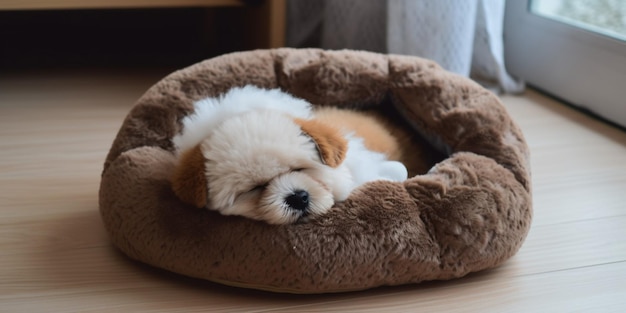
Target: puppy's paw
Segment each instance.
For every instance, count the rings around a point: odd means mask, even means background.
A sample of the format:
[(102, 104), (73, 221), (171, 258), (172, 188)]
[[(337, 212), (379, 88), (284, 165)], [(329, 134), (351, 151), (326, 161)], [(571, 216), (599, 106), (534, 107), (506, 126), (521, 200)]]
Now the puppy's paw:
[(385, 179), (393, 181), (402, 182), (408, 178), (408, 172), (406, 168), (402, 163), (395, 161), (386, 161), (381, 164), (380, 168), (379, 175), (382, 179)]

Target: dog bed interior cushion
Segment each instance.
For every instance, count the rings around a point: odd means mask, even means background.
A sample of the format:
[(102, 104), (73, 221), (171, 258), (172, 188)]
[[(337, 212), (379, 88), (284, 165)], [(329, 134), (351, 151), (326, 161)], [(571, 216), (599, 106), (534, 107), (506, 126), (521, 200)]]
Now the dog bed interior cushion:
[[(499, 265), (517, 252), (526, 236), (531, 222), (531, 193), (528, 149), (520, 130), (510, 118), (496, 96), (468, 79), (446, 72), (433, 62), (421, 58), (352, 51), (326, 51), (315, 49), (276, 49), (234, 53), (214, 58), (173, 73), (156, 84), (140, 98), (124, 121), (106, 159), (100, 187), (100, 209), (103, 221), (114, 245), (131, 258), (172, 272), (225, 284), (280, 292), (303, 293), (340, 292), (434, 280), (447, 280)], [(181, 131), (181, 119), (193, 111), (193, 102), (208, 96), (216, 97), (233, 87), (249, 84), (269, 88), (279, 88), (313, 104), (371, 110), (381, 115), (397, 115), (404, 120), (404, 130), (413, 133), (415, 140), (404, 149), (443, 155), (438, 159), (424, 157), (406, 161), (414, 171), (404, 183), (380, 181), (369, 183), (354, 191), (346, 201), (339, 203), (327, 214), (311, 222), (277, 226), (191, 207), (178, 200), (171, 189), (169, 180), (174, 164), (172, 137)]]

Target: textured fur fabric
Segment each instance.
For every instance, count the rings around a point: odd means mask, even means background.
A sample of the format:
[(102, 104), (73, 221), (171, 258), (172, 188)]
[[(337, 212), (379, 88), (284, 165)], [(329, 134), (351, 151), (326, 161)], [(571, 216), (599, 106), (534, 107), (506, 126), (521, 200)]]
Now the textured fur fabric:
[[(433, 280), (447, 280), (500, 265), (518, 251), (529, 229), (532, 215), (529, 155), (523, 136), (496, 96), (468, 79), (446, 72), (433, 62), (421, 58), (350, 51), (277, 49), (236, 53), (214, 58), (173, 73), (148, 90), (127, 116), (106, 158), (100, 189), (100, 207), (102, 218), (115, 246), (132, 258), (173, 272), (226, 284), (282, 292), (305, 293), (339, 292)], [(239, 217), (226, 216), (184, 205), (173, 194), (169, 181), (174, 163), (172, 137), (180, 131), (180, 120), (192, 111), (192, 102), (208, 96), (217, 96), (232, 87), (247, 84), (268, 88), (279, 88), (314, 104), (368, 110), (387, 121), (394, 131), (413, 134), (412, 140), (404, 145), (407, 164), (411, 177), (403, 183), (377, 181), (363, 186), (324, 216), (309, 223), (275, 226)]]

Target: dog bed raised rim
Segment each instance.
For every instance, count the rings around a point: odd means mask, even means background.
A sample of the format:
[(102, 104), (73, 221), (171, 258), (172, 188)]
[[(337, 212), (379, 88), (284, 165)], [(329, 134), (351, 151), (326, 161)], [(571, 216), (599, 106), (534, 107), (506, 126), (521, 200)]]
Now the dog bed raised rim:
[[(354, 51), (327, 51), (316, 49), (290, 49), (284, 48), (233, 53), (207, 60), (171, 74), (154, 85), (139, 99), (124, 121), (105, 161), (100, 187), (99, 202), (102, 219), (114, 245), (131, 258), (176, 273), (229, 285), (288, 293), (318, 293), (352, 291), (387, 285), (395, 285), (456, 278), (500, 265), (518, 251), (530, 227), (532, 211), (528, 148), (521, 132), (494, 94), (468, 79), (445, 71), (432, 61), (414, 57)], [(172, 192), (169, 181), (175, 160), (171, 138), (180, 132), (181, 119), (193, 111), (193, 102), (205, 97), (219, 95), (234, 87), (248, 84), (269, 88), (279, 88), (314, 104), (373, 110), (390, 107), (407, 121), (409, 131), (429, 142), (435, 150), (445, 153), (445, 157), (428, 171), (411, 177), (403, 183), (380, 181), (369, 183), (354, 191), (346, 201), (339, 203), (327, 214), (310, 222), (276, 226), (235, 216), (225, 216), (183, 204)]]

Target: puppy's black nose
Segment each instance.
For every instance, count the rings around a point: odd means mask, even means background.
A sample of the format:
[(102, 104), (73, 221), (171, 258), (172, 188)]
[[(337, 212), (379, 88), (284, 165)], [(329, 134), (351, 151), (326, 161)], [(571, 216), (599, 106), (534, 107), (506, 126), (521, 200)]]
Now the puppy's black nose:
[(296, 210), (298, 210), (303, 211), (307, 209), (309, 204), (309, 194), (307, 191), (301, 190), (296, 190), (296, 191), (287, 197), (286, 197), (285, 201), (287, 205)]

